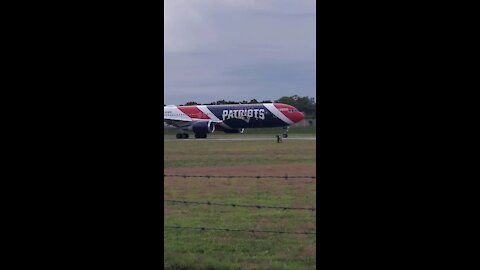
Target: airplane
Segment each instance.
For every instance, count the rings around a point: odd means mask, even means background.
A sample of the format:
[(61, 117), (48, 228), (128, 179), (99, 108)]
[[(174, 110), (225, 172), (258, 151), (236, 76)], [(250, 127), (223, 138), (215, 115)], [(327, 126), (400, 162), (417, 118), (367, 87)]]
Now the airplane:
[(189, 139), (188, 131), (192, 131), (197, 139), (205, 139), (210, 134), (217, 130), (227, 133), (243, 133), (246, 128), (264, 128), (283, 127), (283, 138), (288, 138), (288, 130), (290, 126), (303, 120), (305, 115), (293, 106), (279, 103), (265, 103), (263, 104), (246, 104), (224, 105), (208, 105), (180, 106), (170, 105), (164, 107), (164, 123), (178, 128), (181, 132), (176, 134), (176, 139)]

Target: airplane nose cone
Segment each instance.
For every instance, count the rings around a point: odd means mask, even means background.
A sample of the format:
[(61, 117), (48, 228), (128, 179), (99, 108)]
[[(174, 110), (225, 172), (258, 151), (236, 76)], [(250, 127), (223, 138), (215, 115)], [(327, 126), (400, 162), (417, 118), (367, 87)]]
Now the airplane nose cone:
[(304, 114), (300, 112), (296, 112), (296, 114), (295, 112), (292, 118), (292, 121), (295, 123), (297, 123), (305, 119), (305, 115)]
[(300, 120), (298, 121), (301, 121), (305, 119), (305, 115), (304, 114), (300, 112), (299, 115), (300, 113)]

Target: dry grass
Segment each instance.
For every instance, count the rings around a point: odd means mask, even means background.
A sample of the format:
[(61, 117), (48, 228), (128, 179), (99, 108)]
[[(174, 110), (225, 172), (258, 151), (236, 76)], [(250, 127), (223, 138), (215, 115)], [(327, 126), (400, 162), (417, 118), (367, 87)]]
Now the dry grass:
[[(181, 231), (164, 230), (164, 265), (166, 269), (314, 269), (316, 262), (316, 240), (314, 236), (302, 235), (280, 235), (240, 233)], [(210, 175), (316, 175), (315, 156), (315, 141), (288, 141), (283, 144), (267, 142), (225, 142), (213, 141), (200, 143), (191, 142), (170, 142), (165, 147), (165, 174)], [(196, 201), (226, 202), (240, 204), (256, 204), (276, 206), (303, 207), (316, 207), (316, 180), (240, 179), (193, 179), (169, 178), (164, 180), (164, 195), (166, 199), (178, 199)], [(224, 207), (175, 205), (166, 203), (164, 207), (165, 224), (170, 225), (249, 229), (276, 230), (298, 232), (316, 230), (316, 212), (308, 211), (293, 211)], [(301, 157), (295, 162), (290, 162), (297, 157)], [(271, 164), (272, 159), (277, 160)]]

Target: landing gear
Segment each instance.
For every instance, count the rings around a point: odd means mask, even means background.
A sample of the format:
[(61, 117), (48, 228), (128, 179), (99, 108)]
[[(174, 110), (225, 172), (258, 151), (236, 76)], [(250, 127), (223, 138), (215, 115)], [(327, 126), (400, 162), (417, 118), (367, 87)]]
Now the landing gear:
[(200, 139), (206, 139), (207, 138), (207, 134), (201, 134), (195, 133), (195, 138)]
[(283, 135), (282, 133), (283, 138), (288, 138), (288, 132), (289, 128), (290, 127), (286, 126), (284, 127), (283, 128)]
[(177, 139), (187, 139), (189, 138), (189, 134), (185, 133), (177, 133), (176, 136)]

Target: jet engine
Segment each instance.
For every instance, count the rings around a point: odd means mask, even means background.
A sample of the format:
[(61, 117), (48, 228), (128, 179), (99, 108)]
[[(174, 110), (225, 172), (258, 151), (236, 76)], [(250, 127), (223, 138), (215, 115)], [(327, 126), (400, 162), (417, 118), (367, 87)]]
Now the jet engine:
[(196, 134), (204, 134), (213, 133), (215, 130), (215, 123), (211, 121), (201, 121), (193, 123), (192, 127), (192, 131)]

